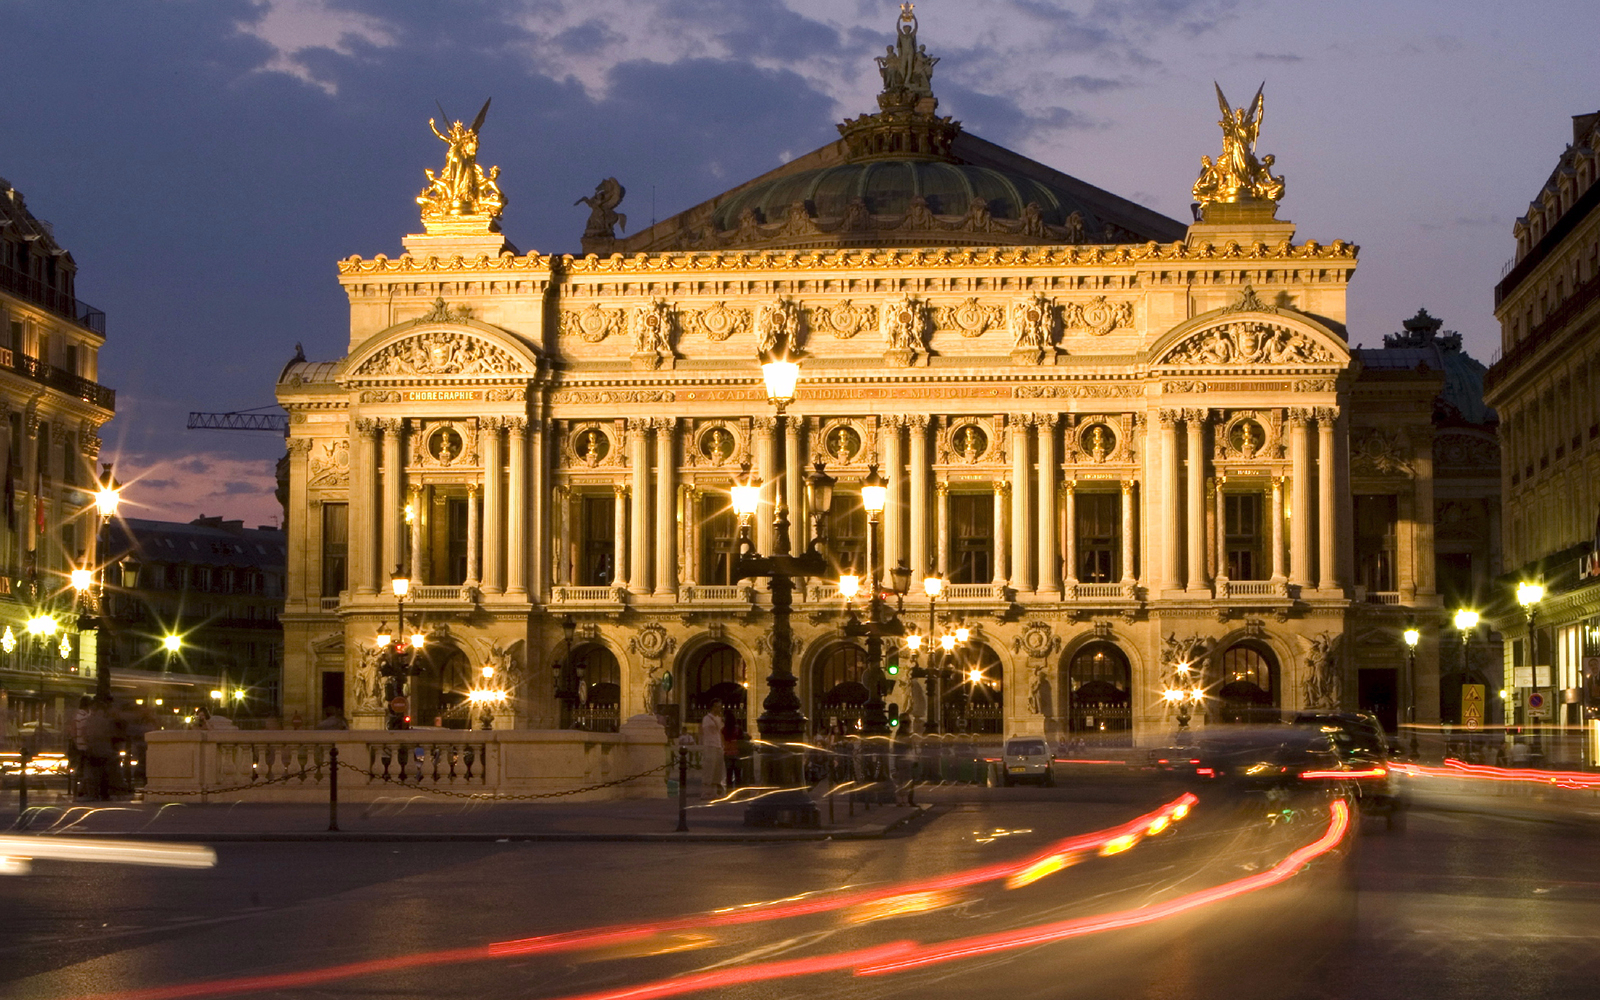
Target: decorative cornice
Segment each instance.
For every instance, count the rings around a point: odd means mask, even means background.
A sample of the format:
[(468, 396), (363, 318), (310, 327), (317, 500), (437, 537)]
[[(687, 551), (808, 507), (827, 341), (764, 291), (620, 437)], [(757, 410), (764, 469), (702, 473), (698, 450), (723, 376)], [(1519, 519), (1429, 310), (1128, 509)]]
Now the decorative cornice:
[(479, 271), (490, 272), (539, 272), (538, 276), (554, 276), (554, 272), (573, 274), (645, 273), (729, 270), (862, 269), (866, 268), (1008, 266), (1027, 267), (1115, 265), (1184, 261), (1247, 261), (1280, 262), (1308, 260), (1356, 261), (1360, 246), (1338, 239), (1327, 246), (1311, 240), (1299, 245), (1284, 241), (1272, 246), (1260, 242), (1243, 246), (1231, 240), (1223, 245), (1149, 242), (1139, 245), (1087, 245), (905, 249), (851, 249), (641, 253), (630, 256), (512, 255), (440, 258), (403, 255), (393, 260), (382, 254), (368, 260), (355, 255), (338, 262), (340, 275)]

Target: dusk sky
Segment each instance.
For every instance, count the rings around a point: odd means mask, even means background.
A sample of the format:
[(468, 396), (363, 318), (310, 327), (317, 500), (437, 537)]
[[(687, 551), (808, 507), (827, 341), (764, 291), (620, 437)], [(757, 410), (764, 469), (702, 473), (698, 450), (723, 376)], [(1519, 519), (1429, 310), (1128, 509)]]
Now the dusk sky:
[[(119, 391), (117, 417), (102, 435), (135, 504), (128, 515), (186, 520), (204, 512), (275, 524), (272, 471), (283, 441), (271, 434), (184, 431), (186, 412), (270, 405), (276, 376), (299, 340), (312, 360), (342, 356), (349, 327), (334, 262), (345, 255), (399, 254), (403, 235), (420, 230), (414, 198), (443, 149), (426, 125), (439, 100), (452, 117), (469, 118), (492, 95), (479, 161), (502, 166), (506, 234), (522, 251), (575, 252), (588, 210), (572, 202), (612, 174), (629, 189), (621, 209), (635, 227), (681, 210), (836, 138), (835, 121), (875, 108), (875, 56), (890, 42), (898, 3), (887, 0), (509, 0), (487, 3), (292, 0), (59, 2), (0, 0), (0, 170), (79, 263), (78, 295), (108, 313), (99, 380)], [(1571, 136), (1570, 116), (1600, 110), (1600, 5), (1591, 0), (1506, 2), (1168, 0), (926, 0), (916, 6), (941, 106), (973, 132), (1184, 221), (1200, 157), (1220, 147), (1213, 79), (1240, 105), (1266, 81), (1266, 111), (1259, 149), (1288, 180), (1280, 216), (1299, 224), (1297, 239), (1350, 240), (1363, 248), (1350, 296), (1350, 340), (1372, 347), (1424, 304), (1487, 363), (1499, 347), (1491, 291), (1513, 249), (1510, 226), (1540, 189)]]

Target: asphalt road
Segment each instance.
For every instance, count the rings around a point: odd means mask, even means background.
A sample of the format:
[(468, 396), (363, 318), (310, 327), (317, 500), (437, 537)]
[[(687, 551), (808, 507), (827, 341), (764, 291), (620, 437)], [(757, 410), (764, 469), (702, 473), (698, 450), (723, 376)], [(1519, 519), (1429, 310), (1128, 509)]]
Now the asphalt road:
[[(0, 997), (174, 996), (528, 998), (608, 995), (623, 988), (666, 984), (648, 995), (779, 997), (1211, 998), (1260, 997), (1591, 997), (1600, 956), (1600, 857), (1593, 820), (1555, 821), (1416, 809), (1405, 833), (1391, 834), (1375, 821), (1275, 884), (1242, 892), (1327, 835), (1335, 816), (1316, 801), (1235, 801), (1209, 796), (1154, 835), (1119, 845), (1112, 829), (1173, 799), (1172, 788), (1131, 785), (1048, 789), (957, 789), (936, 793), (940, 812), (911, 834), (877, 841), (740, 844), (561, 843), (219, 844), (216, 869), (195, 871), (38, 861), (29, 875), (0, 877)], [(1085, 920), (1220, 891), (1237, 893), (1155, 921), (1110, 929), (1083, 926)], [(1019, 871), (1065, 837), (1110, 830), (1049, 864)], [(161, 989), (208, 981), (216, 989), (178, 993)]]

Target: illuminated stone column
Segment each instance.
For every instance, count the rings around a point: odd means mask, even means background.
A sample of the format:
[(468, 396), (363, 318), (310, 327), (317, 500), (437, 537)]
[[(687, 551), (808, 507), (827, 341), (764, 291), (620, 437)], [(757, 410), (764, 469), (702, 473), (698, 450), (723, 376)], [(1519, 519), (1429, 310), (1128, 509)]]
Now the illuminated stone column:
[(628, 586), (631, 593), (641, 595), (649, 593), (650, 550), (649, 545), (649, 420), (645, 418), (628, 419), (631, 473), (631, 506), (628, 530), (628, 547), (629, 563)]
[(1283, 525), (1284, 516), (1283, 478), (1275, 475), (1272, 479), (1271, 508), (1271, 579), (1274, 584), (1282, 584), (1285, 580)]
[(1056, 415), (1052, 413), (1037, 413), (1030, 417), (1036, 433), (1038, 458), (1037, 469), (1037, 591), (1041, 596), (1059, 598), (1061, 589), (1057, 535), (1057, 516), (1056, 497), (1059, 472), (1056, 459), (1055, 438)]
[[(376, 585), (378, 553), (377, 548), (378, 535), (375, 518), (376, 510), (377, 444), (374, 436), (378, 429), (378, 422), (370, 418), (358, 418), (353, 421), (353, 439), (351, 443), (351, 483), (349, 499), (349, 540), (352, 569), (351, 589), (358, 595), (373, 595), (377, 593)], [(33, 449), (27, 449), (24, 456), (31, 454)]]
[(1006, 524), (1010, 487), (1008, 482), (1001, 480), (993, 483), (993, 542), (995, 573), (993, 582), (997, 586), (1004, 586), (1008, 584), (1008, 546), (1006, 541), (1009, 537)]
[(544, 420), (535, 416), (529, 421), (530, 444), (530, 509), (529, 516), (532, 526), (529, 536), (529, 590), (536, 600), (542, 600), (547, 591), (547, 575), (549, 564), (547, 545), (550, 529), (546, 499), (548, 487), (549, 463), (547, 448), (548, 436), (545, 432)]
[(677, 418), (667, 417), (655, 419), (657, 462), (656, 511), (654, 539), (656, 547), (654, 593), (658, 596), (677, 596), (678, 590), (676, 499), (677, 498), (675, 441)]
[(422, 557), (423, 549), (423, 528), (426, 509), (424, 505), (424, 491), (420, 485), (412, 485), (409, 494), (410, 499), (407, 505), (410, 511), (409, 529), (410, 541), (409, 577), (413, 588), (422, 585), (423, 577)]
[(1291, 408), (1288, 412), (1290, 432), (1291, 479), (1289, 583), (1297, 587), (1307, 588), (1311, 587), (1309, 515), (1310, 469), (1307, 426), (1312, 412), (1302, 408)]
[(895, 565), (904, 555), (903, 545), (905, 513), (904, 503), (905, 463), (901, 443), (900, 431), (906, 424), (906, 418), (898, 413), (881, 418), (880, 431), (880, 453), (883, 465), (880, 471), (886, 481), (887, 495), (882, 521), (883, 543), (881, 549), (881, 561), (877, 568), (881, 580), (887, 580), (886, 569)]
[(752, 424), (756, 445), (756, 473), (761, 480), (760, 505), (754, 517), (754, 523), (757, 553), (768, 556), (774, 552), (775, 532), (774, 521), (777, 480), (775, 436), (776, 432), (776, 419), (771, 416), (759, 416), (754, 418)]
[(505, 562), (503, 523), (504, 516), (503, 447), (501, 439), (502, 418), (492, 417), (480, 421), (482, 453), (484, 464), (483, 519), (483, 591), (488, 594), (501, 594), (505, 586), (504, 568)]
[(477, 483), (468, 483), (467, 514), (468, 519), (467, 556), (468, 560), (466, 586), (477, 588), (480, 582), (479, 521), (481, 514), (479, 495), (479, 487)]
[[(949, 482), (941, 480), (936, 485), (937, 525), (936, 554), (937, 562), (935, 570), (942, 577), (948, 578), (950, 557), (949, 540)], [(919, 578), (926, 570), (917, 570), (913, 567), (913, 591), (915, 591)], [(996, 531), (1000, 525), (997, 520), (993, 526)]]
[(627, 588), (626, 576), (624, 570), (626, 551), (627, 500), (629, 489), (625, 482), (618, 481), (613, 484), (614, 497), (613, 554), (612, 578), (609, 582), (616, 587)]
[(1078, 565), (1076, 526), (1076, 480), (1068, 479), (1062, 485), (1064, 513), (1063, 538), (1064, 544), (1064, 596), (1070, 597), (1076, 595), (1074, 589), (1079, 582), (1076, 573)]
[[(308, 487), (309, 457), (313, 442), (310, 438), (290, 437), (287, 442), (289, 461), (289, 509), (302, 512), (302, 516), (287, 518), (285, 582), (286, 604), (303, 606), (320, 594), (320, 573), (309, 572), (310, 565), (320, 567), (321, 546), (312, 544), (314, 534), (313, 519), (320, 521), (320, 507), (314, 509), (310, 504)], [(10, 420), (5, 419), (5, 408), (0, 405), (0, 456), (8, 456)], [(14, 546), (15, 540), (8, 531), (8, 549)], [(91, 558), (98, 560), (98, 553)]]
[(556, 485), (553, 494), (555, 505), (552, 515), (556, 547), (552, 584), (566, 586), (575, 584), (577, 573), (572, 558), (573, 541), (572, 537), (571, 490), (567, 484)]
[(527, 456), (526, 449), (527, 419), (520, 417), (506, 418), (509, 491), (506, 514), (506, 593), (521, 597), (527, 594), (526, 570), (528, 559), (525, 542), (528, 508)]
[(1318, 590), (1336, 592), (1342, 590), (1335, 546), (1338, 509), (1336, 502), (1337, 460), (1335, 449), (1335, 426), (1339, 410), (1335, 407), (1318, 407), (1316, 411), (1318, 432), (1318, 483), (1319, 489), (1318, 510), (1319, 548), (1318, 570), (1319, 574)]
[(1135, 573), (1135, 482), (1131, 480), (1122, 480), (1120, 484), (1121, 492), (1121, 530), (1122, 574), (1121, 583), (1126, 587), (1134, 585), (1139, 576)]
[(1181, 411), (1165, 408), (1159, 412), (1161, 451), (1161, 460), (1164, 465), (1162, 477), (1163, 497), (1161, 590), (1176, 591), (1182, 588), (1180, 573), (1180, 465), (1176, 430)]
[(1204, 488), (1204, 430), (1206, 422), (1206, 411), (1202, 409), (1185, 409), (1184, 414), (1187, 455), (1186, 470), (1186, 489), (1187, 589), (1191, 594), (1207, 591), (1206, 566)]
[(785, 494), (790, 513), (790, 551), (797, 554), (804, 552), (809, 536), (804, 478), (803, 456), (800, 447), (800, 417), (792, 414), (786, 422), (785, 433)]
[(1008, 415), (1012, 470), (1011, 491), (1011, 587), (1020, 594), (1032, 589), (1029, 541), (1029, 478), (1028, 416), (1023, 414)]
[(927, 553), (927, 541), (931, 525), (927, 503), (928, 483), (931, 473), (928, 452), (928, 432), (929, 416), (915, 413), (907, 418), (909, 442), (909, 550), (908, 561), (914, 579), (920, 579), (931, 566)]
[(381, 539), (383, 562), (378, 568), (380, 578), (386, 580), (389, 573), (402, 569), (402, 546), (399, 520), (401, 516), (404, 474), (401, 462), (401, 442), (402, 422), (397, 419), (385, 419), (378, 422), (381, 435), (383, 460), (381, 498)]

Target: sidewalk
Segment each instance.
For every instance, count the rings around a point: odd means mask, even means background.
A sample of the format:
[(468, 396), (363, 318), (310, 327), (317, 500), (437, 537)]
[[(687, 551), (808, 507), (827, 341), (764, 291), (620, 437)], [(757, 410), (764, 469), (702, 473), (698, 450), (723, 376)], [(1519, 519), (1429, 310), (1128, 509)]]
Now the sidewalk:
[[(830, 825), (828, 803), (815, 792), (824, 826), (812, 829), (769, 829), (745, 827), (743, 802), (688, 803), (688, 833), (675, 833), (678, 817), (677, 799), (645, 799), (605, 802), (440, 802), (436, 797), (400, 796), (378, 802), (341, 804), (338, 814), (339, 832), (329, 832), (329, 810), (325, 804), (147, 804), (135, 801), (73, 803), (58, 796), (31, 795), (28, 833), (194, 842), (345, 841), (593, 841), (674, 842), (758, 842), (880, 838), (902, 829), (913, 829), (928, 810), (924, 808), (855, 805), (853, 817), (845, 800), (836, 800)], [(0, 827), (9, 826), (16, 813), (15, 794), (0, 796)]]

